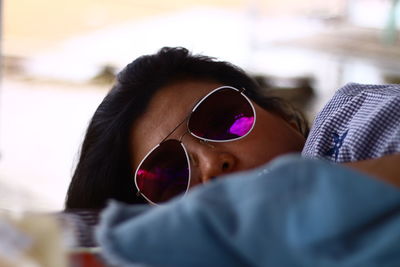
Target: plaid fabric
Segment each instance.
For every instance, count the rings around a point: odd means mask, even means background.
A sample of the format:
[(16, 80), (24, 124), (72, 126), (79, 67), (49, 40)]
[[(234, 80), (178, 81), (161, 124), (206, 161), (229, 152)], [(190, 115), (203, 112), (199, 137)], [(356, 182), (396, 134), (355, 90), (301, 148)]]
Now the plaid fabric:
[(347, 162), (379, 157), (388, 154), (400, 152), (400, 85), (365, 85), (353, 83), (349, 83), (338, 91), (317, 116), (312, 127), (304, 148), (302, 152), (302, 156), (314, 158), (322, 158), (338, 162)]
[(94, 238), (94, 231), (97, 226), (99, 219), (100, 210), (70, 210), (55, 214), (57, 219), (59, 219), (61, 224), (66, 229), (70, 228), (71, 232), (66, 231), (65, 235), (70, 235), (72, 236), (67, 236), (67, 240), (70, 239), (71, 244), (67, 244), (73, 247), (96, 247), (97, 244)]

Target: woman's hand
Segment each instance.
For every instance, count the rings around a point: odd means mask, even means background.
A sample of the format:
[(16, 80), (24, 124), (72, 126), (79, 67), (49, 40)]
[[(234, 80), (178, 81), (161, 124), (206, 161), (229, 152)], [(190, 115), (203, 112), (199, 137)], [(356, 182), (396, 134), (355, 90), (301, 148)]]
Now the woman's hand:
[(348, 163), (344, 163), (344, 165), (358, 170), (364, 173), (375, 177), (379, 179), (387, 182), (400, 188), (400, 154), (392, 154), (394, 155), (389, 155), (378, 158)]

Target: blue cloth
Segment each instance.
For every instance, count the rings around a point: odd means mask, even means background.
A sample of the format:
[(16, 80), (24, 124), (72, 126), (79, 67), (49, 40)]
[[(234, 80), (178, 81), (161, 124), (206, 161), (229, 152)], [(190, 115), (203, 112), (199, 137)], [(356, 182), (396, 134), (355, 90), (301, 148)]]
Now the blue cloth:
[(338, 90), (317, 116), (314, 122), (302, 153), (304, 157), (318, 158), (322, 158), (339, 162), (345, 162), (362, 160), (400, 152), (400, 85), (367, 85), (350, 83)]
[(147, 266), (263, 266), (281, 267), (310, 266), (396, 266), (400, 266), (400, 190), (390, 185), (335, 164), (322, 161), (289, 156), (278, 159), (270, 164), (254, 170), (235, 174), (194, 189), (183, 199), (176, 199), (162, 206), (157, 207), (141, 206), (131, 206), (114, 202), (103, 212), (101, 222), (97, 232), (98, 241), (103, 248), (104, 256), (119, 266), (141, 263)]

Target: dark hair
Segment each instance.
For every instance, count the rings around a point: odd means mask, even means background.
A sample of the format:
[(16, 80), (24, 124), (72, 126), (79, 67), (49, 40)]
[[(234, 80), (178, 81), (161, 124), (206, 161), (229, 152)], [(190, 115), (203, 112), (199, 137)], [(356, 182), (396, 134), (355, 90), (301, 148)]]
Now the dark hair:
[(133, 181), (133, 172), (130, 164), (129, 141), (130, 132), (133, 122), (142, 114), (153, 95), (162, 87), (182, 79), (209, 80), (239, 88), (245, 88), (245, 94), (262, 107), (281, 116), (288, 121), (295, 121), (305, 136), (308, 130), (304, 118), (287, 103), (276, 97), (265, 97), (256, 82), (241, 69), (227, 62), (218, 61), (213, 58), (200, 55), (192, 55), (186, 48), (172, 48), (164, 47), (157, 54), (141, 56), (128, 65), (118, 74), (115, 84), (94, 113), (87, 130), (80, 153), (80, 157), (67, 193), (66, 209), (85, 208), (102, 208), (110, 198), (129, 203), (144, 203), (143, 199), (137, 196), (137, 192)]

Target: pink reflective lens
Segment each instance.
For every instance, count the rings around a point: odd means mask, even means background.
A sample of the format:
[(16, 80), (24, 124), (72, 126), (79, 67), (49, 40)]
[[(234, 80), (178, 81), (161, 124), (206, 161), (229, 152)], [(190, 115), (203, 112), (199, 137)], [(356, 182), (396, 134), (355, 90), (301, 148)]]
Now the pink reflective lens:
[(149, 201), (154, 203), (158, 203), (166, 201), (177, 195), (187, 191), (189, 183), (190, 170), (189, 168), (187, 155), (183, 146), (178, 140), (171, 139), (162, 143), (150, 152), (140, 165), (136, 173), (136, 185), (142, 195)]
[(238, 91), (230, 87), (223, 87), (220, 89), (213, 92), (202, 100), (194, 109), (191, 115), (188, 123), (188, 127), (191, 133), (200, 138), (212, 141), (228, 141), (241, 138), (249, 133), (253, 127), (255, 122), (255, 112), (252, 105), (248, 99)]

